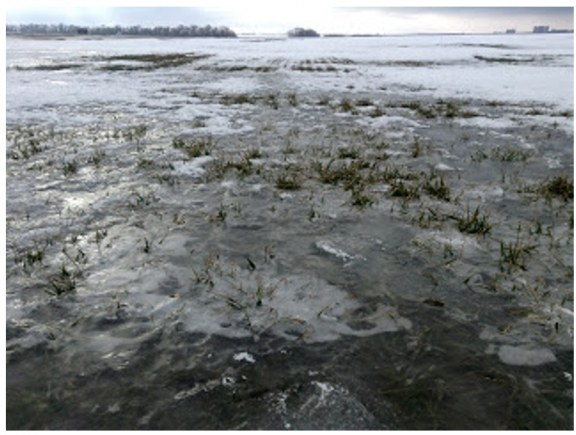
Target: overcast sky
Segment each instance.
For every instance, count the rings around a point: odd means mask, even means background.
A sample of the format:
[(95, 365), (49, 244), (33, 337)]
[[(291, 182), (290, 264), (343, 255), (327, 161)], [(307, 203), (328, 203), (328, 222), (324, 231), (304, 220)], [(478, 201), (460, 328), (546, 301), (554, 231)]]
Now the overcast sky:
[(262, 1), (257, 3), (235, 2), (229, 6), (209, 7), (53, 7), (34, 6), (22, 7), (18, 1), (6, 7), (6, 22), (10, 24), (31, 23), (61, 23), (83, 25), (140, 25), (144, 26), (169, 25), (218, 25), (228, 26), (238, 33), (283, 33), (294, 27), (310, 27), (321, 33), (373, 33), (392, 34), (437, 32), (474, 33), (494, 32), (514, 28), (518, 31), (531, 31), (535, 25), (549, 25), (553, 28), (574, 29), (573, 8), (567, 7), (483, 7), (394, 7), (332, 7), (320, 2), (292, 2), (288, 0), (280, 4)]

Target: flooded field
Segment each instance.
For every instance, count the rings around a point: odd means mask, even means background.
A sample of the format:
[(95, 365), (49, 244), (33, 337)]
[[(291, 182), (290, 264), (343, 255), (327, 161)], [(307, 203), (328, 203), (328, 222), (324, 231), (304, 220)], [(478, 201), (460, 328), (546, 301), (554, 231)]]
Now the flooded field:
[(240, 38), (232, 40), (81, 39), (44, 40), (7, 38), (6, 255), (7, 427), (17, 429), (573, 429), (573, 35), (489, 35), (367, 38)]

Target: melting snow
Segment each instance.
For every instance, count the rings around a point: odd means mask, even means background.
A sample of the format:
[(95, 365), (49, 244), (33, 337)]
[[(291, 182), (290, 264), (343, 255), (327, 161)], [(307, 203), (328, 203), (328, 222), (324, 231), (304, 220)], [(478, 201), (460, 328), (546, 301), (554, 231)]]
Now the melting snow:
[(322, 240), (316, 242), (315, 245), (317, 249), (330, 255), (332, 255), (341, 260), (345, 262), (355, 259), (353, 258), (355, 257), (337, 248), (329, 241)]
[(319, 388), (321, 393), (320, 400), (321, 402), (325, 400), (328, 395), (334, 391), (335, 391), (335, 387), (330, 384), (325, 382), (313, 381), (311, 383)]
[(194, 177), (200, 177), (207, 171), (202, 167), (214, 159), (210, 156), (202, 156), (189, 161), (174, 162), (174, 172), (179, 175), (186, 175)]
[(232, 358), (236, 361), (245, 361), (249, 363), (255, 363), (255, 360), (253, 356), (247, 352), (240, 352), (242, 353), (235, 354)]
[(542, 347), (533, 347), (528, 345), (515, 347), (515, 346), (504, 345), (500, 347), (498, 354), (500, 360), (506, 364), (521, 366), (536, 366), (556, 361), (556, 358), (554, 354), (550, 349)]
[(226, 387), (231, 388), (235, 385), (236, 382), (234, 378), (230, 377), (223, 377), (221, 381), (222, 385)]
[(446, 164), (442, 163), (438, 163), (433, 167), (437, 170), (442, 171), (451, 171), (455, 169)]

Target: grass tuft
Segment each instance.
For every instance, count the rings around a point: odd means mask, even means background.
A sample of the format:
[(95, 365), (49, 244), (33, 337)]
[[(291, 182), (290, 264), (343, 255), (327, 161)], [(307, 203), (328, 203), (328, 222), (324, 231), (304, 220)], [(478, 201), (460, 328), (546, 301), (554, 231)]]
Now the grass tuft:
[(526, 162), (530, 156), (530, 153), (524, 150), (520, 150), (509, 147), (498, 147), (493, 149), (491, 155), (491, 159), (495, 161), (499, 161), (507, 163), (516, 162)]
[(407, 200), (413, 200), (419, 198), (419, 185), (412, 185), (406, 184), (402, 181), (395, 181), (391, 183), (391, 193), (392, 197), (396, 197), (403, 198)]
[(381, 109), (379, 107), (375, 107), (373, 110), (368, 113), (369, 116), (373, 118), (377, 118), (381, 117), (385, 115), (385, 112)]
[(302, 187), (302, 183), (299, 178), (294, 175), (283, 174), (278, 176), (276, 180), (276, 187), (281, 190), (285, 190), (292, 191), (298, 190)]
[(60, 273), (49, 279), (50, 289), (46, 292), (55, 296), (61, 296), (73, 292), (76, 288), (77, 283), (76, 281), (77, 277), (77, 273), (69, 272), (63, 264)]
[(433, 182), (429, 181), (423, 186), (425, 192), (429, 195), (445, 201), (450, 202), (451, 198), (451, 194), (450, 189), (445, 183), (443, 177), (441, 177)]
[(566, 176), (559, 176), (541, 185), (539, 189), (540, 192), (548, 197), (557, 197), (561, 198), (566, 202), (569, 200), (574, 198), (574, 188), (573, 181), (568, 179)]
[(362, 208), (375, 204), (373, 198), (368, 195), (364, 192), (364, 186), (359, 186), (352, 189), (352, 205), (357, 207)]
[(14, 160), (18, 160), (23, 159), (28, 160), (33, 156), (43, 151), (43, 149), (40, 145), (40, 142), (36, 139), (30, 139), (24, 144), (19, 143), (16, 148), (16, 150), (11, 150), (11, 158)]
[(243, 93), (238, 95), (230, 96), (225, 96), (221, 99), (221, 103), (225, 105), (230, 105), (249, 104), (253, 104), (255, 103), (255, 99), (249, 96), (248, 94)]
[(358, 148), (352, 147), (342, 147), (338, 149), (338, 158), (341, 159), (357, 159), (359, 156), (359, 152)]
[(92, 153), (88, 159), (88, 163), (92, 165), (97, 168), (99, 167), (106, 156), (106, 153), (103, 151), (99, 151), (97, 150)]
[(73, 161), (65, 162), (63, 165), (63, 171), (65, 176), (76, 174), (78, 170), (78, 162), (75, 160), (71, 160)]
[(492, 225), (488, 221), (488, 215), (480, 215), (481, 211), (479, 205), (471, 215), (468, 209), (467, 212), (466, 217), (458, 220), (458, 228), (460, 232), (471, 234), (476, 234), (485, 235), (490, 232)]
[(288, 101), (289, 104), (294, 107), (298, 106), (298, 101), (297, 97), (295, 93), (289, 93), (291, 94), (287, 94), (286, 97)]
[[(106, 71), (152, 71), (165, 68), (172, 68), (181, 66), (192, 63), (211, 56), (206, 54), (184, 53), (169, 53), (163, 54), (160, 53), (156, 54), (129, 54), (112, 56), (99, 58), (99, 59), (108, 62), (99, 68)], [(121, 63), (123, 62), (133, 62), (131, 63)]]
[(181, 138), (174, 138), (172, 144), (174, 148), (180, 150), (186, 154), (191, 158), (197, 158), (206, 155), (210, 154), (215, 145), (215, 141), (210, 138), (202, 138), (185, 140)]
[(355, 115), (359, 113), (356, 107), (353, 102), (346, 98), (345, 98), (340, 101), (338, 108), (339, 107), (341, 111), (353, 114)]
[(503, 273), (505, 271), (510, 274), (515, 269), (527, 270), (526, 265), (526, 261), (536, 247), (535, 245), (530, 245), (522, 241), (520, 237), (520, 233), (518, 232), (516, 240), (510, 243), (500, 242), (500, 268)]

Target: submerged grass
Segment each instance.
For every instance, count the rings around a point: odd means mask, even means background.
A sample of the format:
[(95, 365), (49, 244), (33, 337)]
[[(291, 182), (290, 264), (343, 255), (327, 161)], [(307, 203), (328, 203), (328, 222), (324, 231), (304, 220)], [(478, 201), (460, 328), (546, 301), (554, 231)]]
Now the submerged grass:
[(352, 101), (347, 98), (343, 98), (345, 99), (342, 99), (338, 106), (338, 107), (342, 112), (351, 113), (351, 114), (356, 115), (359, 113), (355, 105)]
[(478, 206), (472, 214), (467, 209), (466, 217), (459, 219), (457, 225), (460, 232), (471, 234), (476, 234), (485, 235), (489, 233), (492, 226), (489, 222), (487, 214), (481, 214), (480, 206)]
[(370, 195), (366, 194), (364, 190), (364, 186), (358, 186), (352, 190), (352, 205), (357, 207), (362, 208), (373, 205), (375, 201)]
[(69, 272), (63, 264), (60, 272), (49, 279), (50, 289), (46, 290), (46, 292), (52, 295), (57, 296), (61, 296), (73, 292), (76, 288), (77, 282), (77, 275), (73, 272)]
[(278, 189), (291, 191), (300, 190), (302, 186), (302, 182), (296, 175), (292, 174), (282, 174), (276, 178), (275, 184)]
[[(409, 109), (416, 112), (420, 116), (427, 119), (444, 118), (452, 119), (453, 118), (462, 118), (466, 119), (479, 116), (479, 114), (470, 110), (462, 110), (463, 105), (467, 104), (466, 102), (446, 101), (441, 99), (431, 104), (422, 103), (418, 101), (411, 101), (398, 104), (398, 107)], [(397, 106), (394, 103), (391, 107)]]
[(61, 71), (73, 69), (79, 69), (85, 67), (86, 65), (78, 63), (64, 63), (62, 64), (44, 64), (32, 66), (26, 67), (28, 66), (17, 66), (13, 68), (21, 71)]
[(515, 149), (511, 147), (498, 147), (493, 149), (491, 153), (491, 159), (495, 161), (499, 161), (507, 163), (516, 162), (526, 162), (530, 156), (530, 152), (523, 150)]
[(574, 196), (574, 187), (573, 180), (569, 180), (567, 176), (558, 176), (547, 182), (542, 183), (539, 188), (539, 192), (544, 195), (548, 197), (557, 197), (562, 199), (565, 201), (573, 200)]
[(359, 149), (355, 147), (342, 147), (338, 149), (338, 158), (341, 159), (357, 159), (359, 156)]
[(173, 147), (185, 153), (191, 158), (195, 158), (210, 154), (216, 143), (212, 138), (208, 137), (204, 138), (186, 139), (180, 138), (175, 138), (172, 143)]
[(470, 158), (472, 162), (479, 163), (489, 159), (493, 161), (506, 163), (525, 162), (532, 156), (532, 153), (528, 151), (514, 148), (510, 146), (499, 147), (494, 148), (488, 152), (484, 150), (478, 150), (471, 154)]
[(106, 153), (103, 151), (96, 150), (90, 155), (87, 162), (97, 168), (99, 168), (106, 157)]
[(474, 55), (474, 59), (490, 63), (518, 64), (521, 63), (532, 63), (537, 61), (537, 58), (533, 57), (525, 57), (521, 58), (517, 57), (491, 57), (478, 55)]
[(417, 185), (413, 185), (406, 183), (402, 181), (395, 181), (391, 183), (391, 196), (394, 197), (402, 198), (408, 201), (418, 199), (420, 196), (419, 191), (421, 186)]
[[(101, 67), (99, 68), (106, 71), (152, 71), (160, 69), (177, 67), (189, 64), (211, 56), (207, 54), (187, 53), (157, 53), (155, 54), (131, 54), (111, 56), (98, 58), (98, 60), (109, 62)], [(114, 63), (112, 62), (134, 62), (132, 63)]]
[[(313, 167), (319, 176), (322, 183), (336, 185), (342, 183), (346, 191), (358, 185), (371, 184), (376, 183), (378, 178), (376, 165), (372, 165), (367, 161), (358, 159), (353, 161), (348, 164), (343, 164), (333, 167), (334, 159), (325, 165), (320, 162), (313, 163)], [(369, 170), (366, 172), (362, 171)]]
[(78, 164), (77, 160), (73, 160), (66, 162), (65, 161), (62, 168), (65, 176), (75, 175), (78, 171)]
[(529, 244), (523, 241), (520, 236), (520, 232), (519, 230), (515, 242), (506, 243), (503, 241), (500, 242), (500, 268), (503, 273), (505, 271), (510, 274), (515, 269), (527, 270), (526, 261), (536, 247), (536, 245)]
[(249, 95), (245, 93), (234, 95), (229, 95), (223, 96), (220, 101), (222, 103), (220, 104), (229, 105), (255, 104), (256, 100), (255, 97)]
[(36, 155), (40, 153), (45, 149), (40, 145), (40, 141), (32, 138), (33, 139), (29, 139), (23, 143), (19, 143), (16, 145), (16, 149), (12, 149), (10, 152), (10, 157), (14, 160), (20, 160), (22, 159), (27, 160)]
[(426, 193), (438, 199), (448, 202), (450, 202), (451, 198), (451, 194), (450, 189), (445, 183), (443, 177), (439, 177), (441, 178), (433, 181), (428, 181), (424, 184), (423, 188)]

